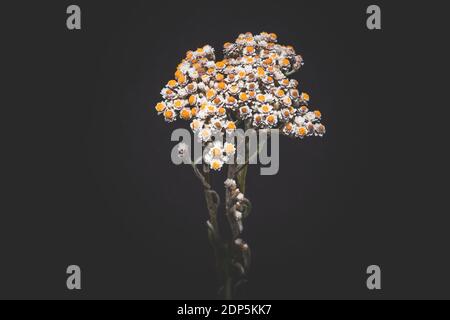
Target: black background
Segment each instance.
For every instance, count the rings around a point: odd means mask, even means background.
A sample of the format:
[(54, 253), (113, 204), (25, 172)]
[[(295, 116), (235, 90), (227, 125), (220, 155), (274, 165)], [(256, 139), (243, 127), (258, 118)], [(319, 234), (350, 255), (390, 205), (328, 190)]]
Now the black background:
[[(7, 191), (3, 195), (1, 221), (0, 298), (79, 299), (214, 299), (217, 287), (211, 249), (207, 240), (205, 224), (207, 216), (201, 187), (189, 167), (175, 166), (170, 162), (171, 131), (182, 124), (168, 125), (153, 111), (163, 85), (168, 81), (186, 51), (210, 43), (219, 53), (223, 42), (234, 40), (240, 32), (277, 32), (280, 43), (293, 45), (306, 61), (302, 70), (293, 76), (324, 115), (327, 136), (299, 141), (282, 138), (279, 175), (261, 177), (256, 166), (250, 170), (248, 195), (255, 209), (245, 224), (244, 237), (253, 249), (253, 264), (248, 284), (239, 292), (238, 299), (352, 299), (450, 298), (448, 212), (437, 204), (445, 189), (434, 191), (442, 173), (437, 169), (439, 161), (429, 134), (439, 131), (428, 119), (441, 117), (426, 109), (433, 93), (416, 86), (417, 82), (428, 83), (434, 78), (418, 75), (438, 57), (425, 58), (431, 39), (444, 40), (445, 21), (436, 17), (440, 9), (431, 3), (426, 6), (405, 1), (375, 1), (382, 9), (382, 31), (369, 31), (366, 27), (368, 1), (269, 1), (157, 3), (150, 1), (75, 1), (23, 2), (3, 11), (6, 24), (3, 51), (8, 68), (5, 112), (4, 179)], [(82, 267), (82, 291), (71, 292), (66, 289), (66, 268), (73, 263)], [(377, 292), (366, 290), (366, 268), (374, 263), (382, 267), (382, 290)], [(82, 8), (82, 31), (69, 31), (66, 27), (66, 7), (74, 3)], [(216, 175), (215, 186), (221, 186), (224, 177)], [(430, 112), (426, 119), (412, 116)]]

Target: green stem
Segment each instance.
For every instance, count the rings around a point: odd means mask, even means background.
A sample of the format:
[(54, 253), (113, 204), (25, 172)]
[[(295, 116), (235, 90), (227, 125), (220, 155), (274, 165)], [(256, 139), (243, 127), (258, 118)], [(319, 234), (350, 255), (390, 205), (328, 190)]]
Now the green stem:
[(225, 278), (224, 292), (224, 296), (225, 300), (232, 300), (232, 290), (233, 282), (232, 278), (227, 271), (226, 280)]
[(237, 175), (237, 180), (240, 191), (244, 194), (245, 194), (246, 188), (246, 180), (248, 169), (248, 165), (244, 165), (246, 166), (242, 168)]

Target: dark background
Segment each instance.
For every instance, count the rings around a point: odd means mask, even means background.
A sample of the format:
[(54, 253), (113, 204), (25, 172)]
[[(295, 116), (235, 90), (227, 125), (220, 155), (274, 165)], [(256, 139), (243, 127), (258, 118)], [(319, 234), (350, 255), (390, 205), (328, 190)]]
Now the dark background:
[[(428, 1), (428, 6), (407, 1), (273, 1), (206, 2), (100, 1), (25, 1), (3, 11), (6, 34), (3, 49), (8, 67), (5, 100), (4, 167), (0, 241), (0, 298), (67, 299), (214, 299), (217, 287), (212, 252), (207, 240), (205, 224), (207, 215), (201, 187), (189, 167), (175, 166), (170, 162), (171, 131), (182, 124), (168, 125), (152, 110), (162, 89), (186, 51), (210, 43), (219, 53), (223, 42), (234, 40), (240, 32), (277, 32), (281, 44), (292, 44), (305, 60), (304, 68), (293, 76), (311, 96), (314, 106), (322, 111), (328, 132), (324, 138), (311, 138), (304, 141), (281, 139), (281, 168), (277, 176), (260, 176), (257, 167), (251, 168), (247, 192), (255, 207), (245, 226), (244, 237), (253, 249), (253, 264), (248, 282), (237, 298), (260, 299), (351, 299), (450, 298), (448, 211), (438, 204), (448, 189), (437, 189), (444, 173), (437, 168), (442, 160), (432, 143), (441, 128), (432, 123), (441, 116), (439, 103), (430, 106), (433, 93), (423, 87), (436, 79), (418, 74), (423, 71), (440, 72), (429, 65), (438, 59), (439, 50), (429, 57), (431, 40), (445, 41), (445, 21), (436, 16), (441, 10)], [(82, 291), (71, 292), (66, 289), (66, 268), (73, 263), (82, 267)], [(78, 4), (82, 10), (82, 31), (67, 31), (65, 10), (69, 4)], [(382, 291), (374, 292), (366, 289), (366, 268), (374, 263), (382, 267)], [(366, 27), (366, 7), (373, 3), (382, 7), (382, 31), (369, 31)], [(224, 178), (218, 174), (214, 183), (220, 187)]]

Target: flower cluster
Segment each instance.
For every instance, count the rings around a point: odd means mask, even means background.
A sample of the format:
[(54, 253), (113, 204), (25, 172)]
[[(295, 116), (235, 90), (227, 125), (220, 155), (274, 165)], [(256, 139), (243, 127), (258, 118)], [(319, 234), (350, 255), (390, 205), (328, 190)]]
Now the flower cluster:
[(277, 34), (264, 32), (255, 36), (250, 33), (241, 34), (234, 43), (224, 43), (224, 60), (216, 61), (214, 50), (211, 46), (207, 45), (194, 51), (188, 51), (185, 58), (178, 66), (173, 80), (169, 81), (161, 93), (164, 100), (156, 104), (156, 110), (168, 123), (179, 119), (190, 121), (191, 128), (210, 149), (205, 155), (205, 161), (215, 170), (220, 170), (228, 157), (234, 155), (235, 146), (228, 144), (221, 146), (212, 143), (212, 136), (231, 134), (241, 125), (245, 124), (246, 128), (261, 129), (278, 129), (284, 134), (292, 137), (321, 136), (325, 135), (325, 126), (320, 122), (322, 117), (321, 112), (310, 108), (309, 103), (310, 98), (308, 94), (298, 90), (298, 81), (288, 78), (289, 75), (299, 70), (303, 63), (302, 57), (296, 54), (293, 47), (277, 44)]
[(209, 165), (214, 170), (219, 170), (223, 167), (224, 163), (228, 162), (230, 158), (234, 156), (236, 152), (236, 148), (234, 144), (227, 142), (223, 145), (221, 141), (216, 141), (208, 144), (204, 154), (204, 159), (205, 163)]

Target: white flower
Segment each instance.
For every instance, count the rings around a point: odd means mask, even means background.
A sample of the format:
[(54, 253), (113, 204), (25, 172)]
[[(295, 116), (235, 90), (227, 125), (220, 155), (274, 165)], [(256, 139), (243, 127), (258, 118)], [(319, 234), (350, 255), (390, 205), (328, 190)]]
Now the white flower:
[(295, 119), (295, 123), (299, 126), (302, 126), (305, 122), (306, 121), (305, 118), (301, 116), (297, 116)]
[(199, 88), (204, 91), (206, 87), (206, 84), (210, 82), (210, 77), (207, 75), (202, 75), (201, 79), (202, 81), (203, 82), (199, 83)]
[(223, 150), (220, 146), (216, 144), (209, 150), (209, 154), (212, 160), (213, 159), (222, 159), (223, 157)]
[(203, 128), (201, 131), (200, 129), (199, 138), (201, 141), (206, 142), (210, 140), (212, 136), (212, 133), (211, 129), (207, 128)]
[(224, 184), (225, 184), (225, 187), (231, 189), (236, 189), (237, 185), (235, 180), (231, 179), (227, 179)]
[(177, 93), (179, 94), (177, 95), (181, 98), (185, 98), (188, 94), (187, 90), (183, 88), (179, 89)]
[[(268, 43), (264, 40), (260, 40), (262, 41), (259, 41), (259, 45), (262, 47), (266, 47)], [(257, 38), (260, 39), (260, 37)], [(255, 38), (256, 40), (256, 37)]]
[(235, 148), (234, 144), (230, 143), (226, 142), (228, 143), (225, 143), (224, 148), (223, 148), (225, 153), (229, 156), (233, 156), (234, 155), (236, 151), (236, 146)]
[(214, 132), (221, 132), (225, 124), (224, 120), (223, 120), (219, 118), (212, 118), (210, 121), (212, 125), (212, 128)]
[(274, 73), (274, 77), (276, 80), (280, 80), (284, 78), (285, 76), (281, 71), (277, 70)]
[(253, 72), (253, 67), (250, 65), (246, 65), (244, 68), (245, 72), (248, 74)]
[(267, 94), (265, 95), (266, 101), (266, 102), (270, 103), (274, 101), (274, 96), (271, 94)]
[(214, 48), (209, 45), (205, 45), (203, 48), (204, 52), (209, 55), (210, 54), (214, 54)]
[(246, 119), (252, 116), (252, 110), (246, 105), (244, 106), (239, 109), (240, 115), (240, 116), (242, 119)]
[(199, 77), (199, 73), (194, 69), (193, 68), (189, 70), (189, 76), (193, 79), (197, 79)]
[(289, 107), (292, 105), (292, 99), (288, 96), (287, 96), (283, 98), (282, 101), (284, 105), (284, 106)]
[(189, 69), (190, 67), (190, 64), (187, 62), (184, 62), (180, 64), (179, 69), (184, 75)]
[(167, 108), (163, 113), (164, 117), (166, 122), (172, 122), (176, 120), (176, 114), (174, 110), (172, 109)]
[(261, 113), (267, 114), (271, 112), (273, 108), (272, 105), (267, 104), (263, 104), (259, 109), (258, 107), (258, 111)]
[(306, 119), (310, 121), (314, 121), (316, 118), (316, 116), (314, 112), (308, 112), (305, 117), (306, 117)]
[(286, 108), (280, 111), (280, 114), (283, 119), (288, 120), (292, 118), (292, 115), (290, 110)]
[(315, 135), (318, 136), (322, 137), (326, 132), (325, 126), (321, 124), (318, 123), (314, 125), (314, 127)]
[(219, 159), (215, 159), (210, 162), (210, 168), (216, 171), (220, 171), (222, 169), (224, 162)]
[(161, 95), (166, 99), (173, 99), (176, 95), (174, 91), (168, 88), (163, 88), (161, 91)]
[(270, 114), (266, 117), (265, 122), (269, 127), (273, 127), (273, 126), (277, 125), (278, 121), (278, 114), (276, 113), (272, 114)]
[(192, 130), (195, 132), (197, 132), (202, 129), (204, 122), (197, 119), (194, 119), (191, 123), (190, 125)]
[(230, 134), (234, 133), (236, 129), (236, 125), (235, 122), (231, 121), (227, 121), (226, 124), (226, 131), (229, 135)]

